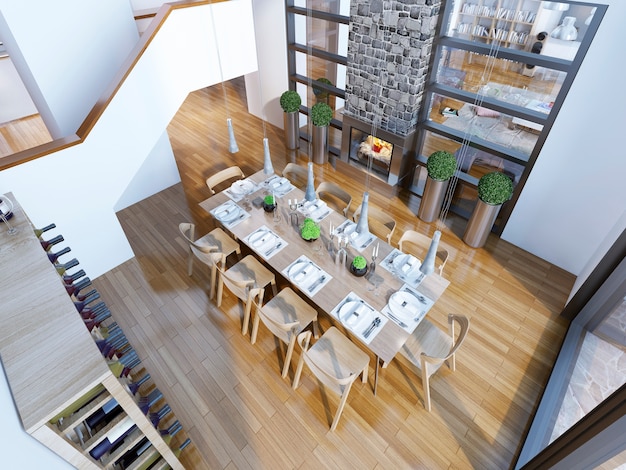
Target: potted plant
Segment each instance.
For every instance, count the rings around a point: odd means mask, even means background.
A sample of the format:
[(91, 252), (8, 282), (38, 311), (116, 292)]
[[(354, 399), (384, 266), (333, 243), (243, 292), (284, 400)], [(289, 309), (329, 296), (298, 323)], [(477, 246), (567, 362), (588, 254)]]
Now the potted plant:
[(444, 197), (448, 186), (449, 180), (455, 173), (457, 166), (457, 161), (455, 155), (445, 150), (440, 150), (431, 154), (427, 160), (426, 168), (428, 174), (423, 195), (418, 212), (418, 217), (425, 222), (431, 222), (437, 218), (440, 212)]
[(320, 228), (318, 224), (311, 218), (307, 217), (304, 220), (301, 227), (301, 236), (304, 240), (309, 241), (313, 241), (318, 239), (320, 235)]
[(299, 148), (299, 110), (301, 103), (301, 96), (294, 90), (287, 90), (280, 96), (280, 105), (284, 112), (284, 126), (286, 142), (287, 149), (295, 149)]
[(276, 209), (277, 205), (274, 196), (271, 194), (269, 194), (264, 197), (263, 204), (263, 209), (267, 212), (272, 212)]
[(477, 186), (478, 190), (478, 199), (475, 207), (469, 220), (463, 237), (463, 241), (470, 246), (476, 248), (484, 246), (502, 204), (509, 200), (512, 196), (514, 189), (512, 179), (503, 173), (497, 171), (483, 175), (480, 179)]
[(367, 271), (367, 261), (363, 256), (359, 255), (355, 256), (349, 268), (352, 274), (359, 277), (365, 275)]
[(315, 86), (315, 82), (322, 83), (328, 85), (333, 85), (331, 81), (324, 77), (322, 77), (315, 80), (312, 85), (313, 91), (315, 97), (317, 102), (324, 102), (328, 104), (329, 93), (323, 89)]
[(313, 151), (312, 160), (314, 163), (321, 164), (328, 162), (328, 127), (332, 119), (333, 112), (331, 107), (327, 104), (323, 102), (317, 102), (311, 109), (310, 114), (310, 118), (313, 125), (312, 138), (312, 153)]

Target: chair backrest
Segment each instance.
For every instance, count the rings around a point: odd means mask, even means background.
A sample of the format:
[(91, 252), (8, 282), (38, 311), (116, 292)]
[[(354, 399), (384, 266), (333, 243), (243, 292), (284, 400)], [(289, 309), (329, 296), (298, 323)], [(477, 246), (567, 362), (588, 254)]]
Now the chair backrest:
[(232, 166), (220, 171), (206, 179), (206, 183), (212, 194), (216, 194), (214, 188), (219, 184), (234, 178), (239, 178), (237, 179), (245, 178), (243, 171), (237, 166)]
[(215, 253), (218, 248), (216, 245), (208, 245), (200, 244), (195, 241), (195, 225), (191, 223), (179, 223), (179, 229), (182, 235), (188, 244), (191, 251), (195, 254), (200, 257), (204, 254)]
[[(379, 238), (387, 239), (387, 243), (391, 244), (391, 240), (397, 224), (395, 220), (386, 212), (370, 204), (368, 206), (368, 225), (371, 232)], [(358, 222), (362, 209), (362, 205), (359, 205), (353, 215), (354, 222)]]
[(307, 330), (299, 334), (297, 338), (297, 342), (301, 349), (301, 353), (305, 362), (313, 374), (326, 386), (340, 394), (341, 394), (346, 390), (340, 390), (345, 386), (352, 383), (358, 378), (358, 374), (351, 375), (341, 378), (336, 375), (331, 373), (324, 368), (322, 364), (318, 364), (308, 353), (312, 332)]
[[(430, 247), (432, 240), (427, 236), (419, 232), (412, 230), (407, 230), (402, 235), (398, 243), (398, 248), (405, 253), (409, 253), (414, 255), (423, 260)], [(440, 242), (436, 256), (439, 261), (437, 268), (439, 275), (442, 275), (444, 268), (449, 256), (448, 250), (442, 247)]]
[[(448, 314), (449, 331), (452, 342), (450, 349), (445, 356), (436, 356), (430, 355), (423, 351), (421, 355), (425, 358), (428, 363), (439, 364), (449, 359), (451, 359), (450, 369), (455, 370), (455, 354), (461, 346), (466, 338), (470, 327), (470, 321), (467, 316), (458, 314)], [(458, 336), (455, 337), (455, 321), (459, 326), (459, 331)]]
[(256, 312), (260, 319), (272, 334), (282, 340), (283, 342), (288, 343), (291, 333), (298, 330), (300, 323), (297, 319), (288, 323), (281, 322), (272, 316), (266, 314), (262, 307), (255, 301), (254, 303)]
[(326, 181), (321, 183), (317, 186), (316, 191), (318, 198), (323, 200), (328, 203), (336, 205), (343, 214), (346, 217), (352, 200), (352, 197), (349, 193), (333, 182)]
[(287, 178), (293, 184), (297, 187), (304, 190), (306, 186), (308, 178), (308, 171), (306, 168), (295, 163), (289, 162), (285, 167), (282, 172), (282, 176)]
[(219, 283), (225, 285), (228, 289), (230, 291), (240, 299), (245, 302), (257, 296), (259, 293), (264, 292), (264, 288), (254, 287), (256, 282), (252, 279), (236, 280), (227, 271), (223, 269), (223, 264), (217, 266), (219, 277)]

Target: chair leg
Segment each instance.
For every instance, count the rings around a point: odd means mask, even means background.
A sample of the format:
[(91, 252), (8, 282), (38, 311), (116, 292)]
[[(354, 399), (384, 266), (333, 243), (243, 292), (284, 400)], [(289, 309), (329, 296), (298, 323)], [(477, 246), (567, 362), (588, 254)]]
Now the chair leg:
[(296, 334), (292, 335), (291, 339), (287, 347), (287, 349), (284, 360), (284, 364), (281, 376), (284, 378), (286, 377), (288, 373), (291, 360), (292, 356), (295, 345)]
[(303, 351), (302, 351), (300, 356), (296, 370), (292, 387), (295, 391), (297, 389), (302, 371), (304, 363), (304, 356), (305, 352)]
[(223, 281), (219, 275), (217, 290), (216, 299), (216, 303), (217, 307), (220, 307), (222, 302), (223, 290)]
[(214, 300), (213, 299), (215, 295), (215, 286), (217, 270), (215, 265), (212, 265), (210, 269), (210, 300)]
[(426, 410), (430, 412), (431, 410), (431, 400), (430, 395), (429, 378), (428, 373), (426, 369), (422, 369), (422, 383), (424, 394), (424, 406)]
[(253, 303), (251, 298), (248, 298), (248, 299), (245, 304), (243, 321), (242, 326), (242, 333), (244, 336), (247, 334), (248, 330), (252, 304)]
[(251, 344), (255, 344), (257, 337), (259, 325), (259, 317), (258, 310), (255, 314), (252, 325), (251, 340)]
[(369, 365), (366, 365), (362, 372), (362, 383), (367, 383), (368, 377), (368, 375)]
[(334, 417), (333, 421), (331, 425), (330, 431), (334, 431), (336, 428), (344, 407), (352, 384), (350, 382), (346, 387), (343, 393), (337, 410)]

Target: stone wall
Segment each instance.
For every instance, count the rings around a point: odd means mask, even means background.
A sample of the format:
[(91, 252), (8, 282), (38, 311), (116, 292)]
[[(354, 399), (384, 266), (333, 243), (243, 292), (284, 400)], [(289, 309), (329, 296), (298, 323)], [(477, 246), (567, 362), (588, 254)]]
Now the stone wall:
[(377, 127), (405, 137), (415, 130), (426, 80), (433, 39), (435, 35), (441, 0), (352, 0), (351, 4), (348, 47), (345, 114), (371, 124), (375, 118)]

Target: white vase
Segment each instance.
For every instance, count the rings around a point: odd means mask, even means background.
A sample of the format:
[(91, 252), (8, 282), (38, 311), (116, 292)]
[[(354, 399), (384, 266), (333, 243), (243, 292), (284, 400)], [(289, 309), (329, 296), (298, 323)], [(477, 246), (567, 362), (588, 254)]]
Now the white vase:
[(317, 198), (315, 190), (314, 182), (314, 178), (313, 163), (309, 161), (308, 166), (308, 171), (307, 184), (305, 194), (305, 200), (311, 202), (316, 200)]

